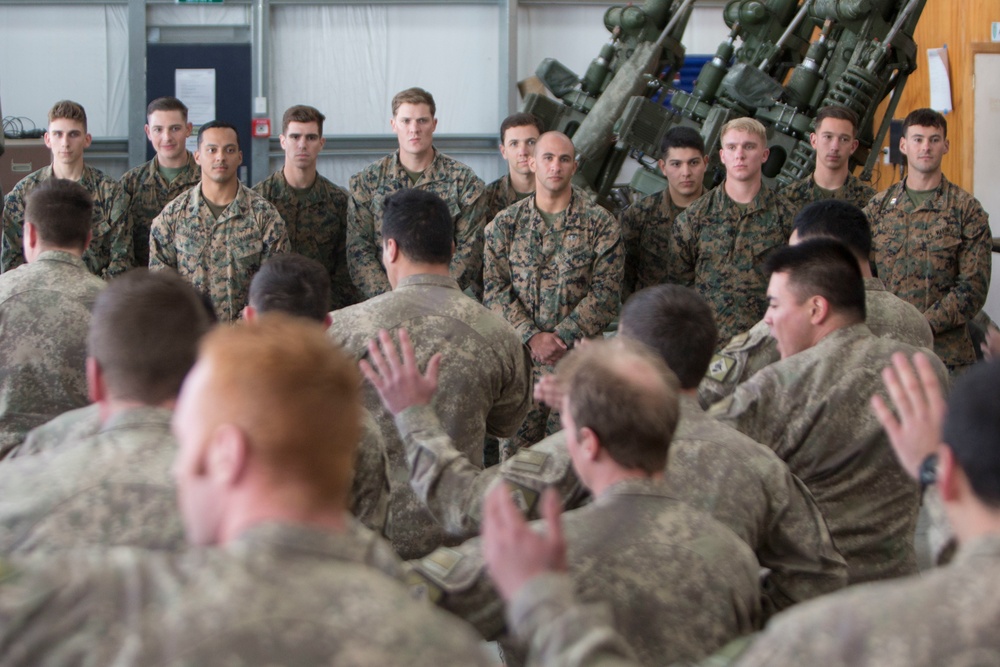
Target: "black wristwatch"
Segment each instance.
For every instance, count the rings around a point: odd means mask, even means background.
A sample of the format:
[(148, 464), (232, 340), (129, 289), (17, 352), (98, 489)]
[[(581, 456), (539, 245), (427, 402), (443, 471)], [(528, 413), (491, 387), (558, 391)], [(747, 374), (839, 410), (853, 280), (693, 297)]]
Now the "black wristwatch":
[(936, 483), (937, 479), (937, 470), (938, 456), (935, 452), (926, 456), (921, 463), (918, 470), (918, 480), (920, 484), (921, 494), (925, 491), (927, 487)]

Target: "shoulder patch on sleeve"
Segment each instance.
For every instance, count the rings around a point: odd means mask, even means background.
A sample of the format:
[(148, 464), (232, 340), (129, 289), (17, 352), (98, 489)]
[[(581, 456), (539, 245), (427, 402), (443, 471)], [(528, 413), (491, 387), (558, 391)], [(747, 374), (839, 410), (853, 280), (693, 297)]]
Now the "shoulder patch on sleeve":
[(529, 449), (520, 449), (510, 461), (508, 465), (511, 469), (522, 472), (534, 474), (540, 473), (550, 454)]
[(441, 580), (446, 580), (464, 556), (456, 550), (444, 547), (440, 547), (420, 561), (421, 567), (433, 576)]
[(511, 496), (514, 502), (525, 516), (529, 516), (534, 509), (540, 493), (532, 489), (520, 485), (507, 483), (512, 486), (511, 491)]
[(736, 365), (736, 361), (731, 357), (717, 353), (712, 358), (706, 376), (707, 377), (720, 383), (725, 381), (732, 369)]

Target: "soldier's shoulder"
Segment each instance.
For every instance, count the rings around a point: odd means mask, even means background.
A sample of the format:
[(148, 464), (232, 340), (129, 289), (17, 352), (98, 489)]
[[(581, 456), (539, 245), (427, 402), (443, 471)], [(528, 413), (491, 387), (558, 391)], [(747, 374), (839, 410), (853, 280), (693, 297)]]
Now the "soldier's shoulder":
[(14, 200), (19, 200), (26, 196), (32, 189), (51, 175), (51, 167), (45, 166), (29, 174), (18, 181), (7, 195), (5, 199), (9, 201)]
[(121, 177), (120, 182), (125, 191), (130, 195), (134, 194), (136, 187), (147, 180), (152, 159), (139, 165), (125, 172)]
[(251, 188), (252, 191), (266, 198), (270, 198), (283, 189), (284, 180), (281, 176), (281, 170), (279, 169), (264, 179), (259, 182)]
[(360, 195), (364, 194), (369, 189), (374, 187), (384, 179), (389, 170), (393, 168), (395, 160), (395, 153), (392, 153), (371, 163), (350, 177), (350, 188), (352, 195), (356, 198)]

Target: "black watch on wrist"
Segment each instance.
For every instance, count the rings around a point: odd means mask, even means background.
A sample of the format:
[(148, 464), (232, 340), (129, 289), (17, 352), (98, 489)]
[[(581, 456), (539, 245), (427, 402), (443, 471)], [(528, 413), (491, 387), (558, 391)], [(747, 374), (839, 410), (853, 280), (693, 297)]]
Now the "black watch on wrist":
[(918, 470), (918, 479), (921, 489), (921, 494), (925, 491), (927, 487), (936, 483), (937, 479), (937, 470), (938, 456), (935, 452), (926, 456), (921, 463)]

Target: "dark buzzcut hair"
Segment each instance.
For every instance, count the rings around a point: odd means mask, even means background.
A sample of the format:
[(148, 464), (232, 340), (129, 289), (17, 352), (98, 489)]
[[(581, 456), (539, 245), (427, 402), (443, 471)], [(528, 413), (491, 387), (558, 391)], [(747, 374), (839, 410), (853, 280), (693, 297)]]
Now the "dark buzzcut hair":
[(393, 239), (402, 253), (412, 261), (430, 264), (450, 264), (454, 237), (454, 223), (447, 205), (442, 198), (433, 193), (415, 189), (404, 189), (385, 197), (383, 210), (382, 235), (384, 240)]
[(941, 129), (944, 138), (947, 138), (947, 122), (945, 118), (941, 113), (929, 108), (920, 108), (909, 113), (904, 119), (902, 128), (903, 136), (907, 136), (908, 130), (911, 126), (932, 127)]
[(697, 387), (706, 373), (715, 350), (718, 334), (712, 311), (706, 301), (693, 289), (676, 285), (659, 285), (640, 290), (630, 297), (623, 308), (620, 320), (620, 335), (641, 342), (659, 354), (668, 366), (678, 376), (682, 389), (692, 389)]
[(297, 253), (283, 253), (272, 257), (265, 261), (251, 282), (248, 302), (260, 314), (268, 312), (280, 312), (324, 323), (329, 310), (330, 292), (330, 277), (326, 268), (317, 261)]
[(663, 159), (666, 160), (668, 153), (671, 148), (688, 148), (698, 150), (704, 157), (705, 153), (705, 145), (704, 140), (700, 133), (693, 128), (684, 126), (676, 126), (667, 131), (661, 144), (661, 148)]
[(318, 132), (322, 137), (323, 131), (323, 124), (326, 118), (319, 110), (314, 107), (306, 105), (294, 105), (285, 111), (282, 118), (282, 134), (286, 133), (290, 122), (297, 122), (304, 123), (315, 122), (318, 126)]
[(996, 410), (996, 400), (1000, 392), (1000, 361), (978, 364), (957, 379), (948, 399), (948, 408), (943, 427), (943, 440), (953, 452), (956, 460), (967, 478), (976, 497), (991, 509), (1000, 509), (1000, 410)]
[(395, 117), (399, 108), (403, 104), (415, 104), (413, 105), (425, 104), (429, 106), (430, 112), (432, 118), (436, 116), (436, 105), (433, 96), (427, 91), (418, 87), (413, 87), (399, 92), (393, 97), (391, 102), (392, 116)]
[[(557, 368), (557, 374), (567, 394), (570, 413), (577, 429), (590, 428), (597, 436), (601, 445), (616, 462), (623, 467), (652, 474), (663, 471), (666, 465), (669, 446), (679, 418), (678, 380), (658, 355), (640, 342), (619, 338), (612, 341), (594, 342), (566, 356)], [(635, 372), (637, 363), (650, 368), (652, 381)]]
[(545, 129), (540, 119), (533, 114), (525, 112), (517, 112), (506, 117), (501, 124), (500, 129), (500, 141), (501, 145), (504, 143), (506, 131), (512, 128), (526, 126), (534, 126), (538, 131), (540, 135), (544, 133)]
[(238, 149), (240, 149), (239, 131), (234, 125), (226, 121), (218, 120), (214, 120), (201, 126), (198, 131), (197, 138), (197, 145), (200, 149), (203, 141), (203, 135), (207, 130), (216, 129), (228, 129), (233, 131), (236, 137), (236, 144)]
[(825, 199), (808, 204), (794, 217), (793, 228), (800, 240), (822, 237), (834, 239), (845, 245), (860, 262), (868, 262), (872, 247), (872, 237), (869, 221), (863, 210), (847, 201), (834, 199)]
[(146, 114), (147, 118), (157, 111), (177, 111), (181, 113), (186, 123), (188, 119), (188, 107), (182, 101), (175, 97), (171, 96), (167, 96), (157, 98), (151, 101), (147, 106)]
[(833, 105), (828, 105), (818, 110), (814, 120), (814, 127), (817, 131), (823, 120), (830, 118), (850, 122), (853, 128), (853, 136), (857, 139), (859, 128), (859, 119), (856, 113), (852, 110), (844, 107)]
[(88, 338), (88, 355), (96, 360), (101, 369), (110, 393), (116, 399), (137, 401), (152, 406), (177, 397), (185, 376), (195, 362), (200, 339), (211, 327), (210, 318), (198, 294), (190, 284), (173, 271), (152, 272), (143, 267), (130, 270), (109, 282), (96, 298)]
[(24, 219), (35, 227), (43, 244), (53, 247), (86, 249), (93, 222), (93, 197), (80, 183), (64, 179), (50, 178), (32, 189), (26, 198)]
[(838, 241), (826, 238), (814, 238), (793, 246), (785, 246), (770, 254), (764, 264), (765, 273), (769, 276), (774, 273), (784, 273), (789, 275), (788, 286), (798, 297), (800, 303), (814, 295), (822, 296), (835, 312), (855, 315), (859, 321), (865, 321), (866, 314), (864, 282), (857, 260), (848, 248)]

